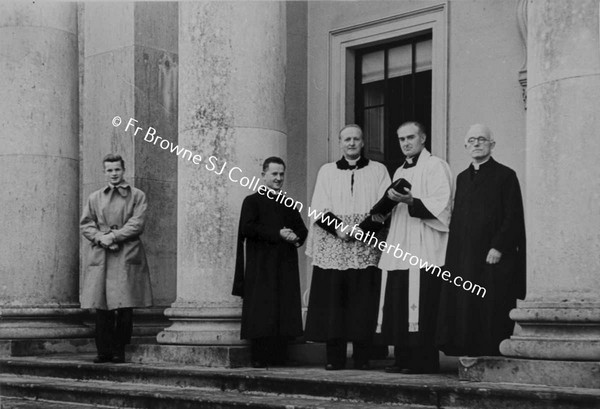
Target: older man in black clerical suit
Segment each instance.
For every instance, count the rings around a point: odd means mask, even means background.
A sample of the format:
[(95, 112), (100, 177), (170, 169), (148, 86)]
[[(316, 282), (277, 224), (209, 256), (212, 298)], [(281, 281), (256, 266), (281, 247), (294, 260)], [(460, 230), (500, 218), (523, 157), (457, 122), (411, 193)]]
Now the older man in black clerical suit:
[(486, 289), (475, 294), (453, 284), (444, 284), (442, 288), (436, 338), (438, 347), (448, 355), (499, 355), (499, 345), (502, 340), (511, 336), (514, 324), (509, 317), (510, 310), (515, 307), (517, 298), (525, 298), (525, 238), (524, 215), (520, 187), (515, 171), (495, 161), (491, 155), (495, 142), (489, 127), (482, 125), (472, 125), (465, 138), (465, 146), (472, 159), (471, 165), (458, 175), (454, 207), (446, 256), (446, 268), (455, 276), (461, 276), (463, 282), (469, 281)]

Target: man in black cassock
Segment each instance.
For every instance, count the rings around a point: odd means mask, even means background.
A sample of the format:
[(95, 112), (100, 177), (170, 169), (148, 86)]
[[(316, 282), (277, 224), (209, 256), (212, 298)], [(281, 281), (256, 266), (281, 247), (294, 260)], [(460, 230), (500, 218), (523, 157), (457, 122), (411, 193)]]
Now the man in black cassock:
[(281, 200), (275, 200), (283, 185), (285, 170), (285, 164), (281, 158), (271, 157), (264, 161), (262, 174), (264, 185), (260, 186), (257, 192), (244, 198), (239, 224), (236, 266), (233, 290), (232, 294), (243, 298), (241, 333), (241, 339), (249, 339), (251, 343), (252, 367), (284, 364), (287, 358), (287, 344), (289, 340), (302, 335), (301, 301), (297, 249), (303, 244), (308, 232), (299, 212), (293, 208), (286, 207)]
[(446, 258), (446, 266), (453, 276), (461, 276), (464, 283), (468, 280), (485, 288), (485, 293), (474, 294), (450, 282), (442, 286), (436, 340), (440, 349), (448, 355), (465, 356), (500, 355), (499, 345), (502, 340), (510, 337), (514, 325), (509, 316), (510, 310), (516, 306), (516, 299), (525, 297), (525, 238), (524, 215), (520, 187), (515, 171), (495, 161), (491, 156), (495, 144), (491, 131), (485, 125), (472, 125), (465, 138), (465, 146), (473, 160), (469, 168), (458, 175), (454, 207), (450, 227), (450, 233)]

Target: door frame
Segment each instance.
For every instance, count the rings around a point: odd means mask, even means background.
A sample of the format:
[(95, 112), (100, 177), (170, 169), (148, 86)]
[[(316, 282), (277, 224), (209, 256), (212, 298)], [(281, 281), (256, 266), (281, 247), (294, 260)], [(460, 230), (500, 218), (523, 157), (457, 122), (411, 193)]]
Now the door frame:
[(447, 161), (447, 134), (448, 120), (447, 108), (448, 92), (447, 88), (448, 64), (448, 33), (447, 14), (448, 3), (442, 3), (363, 23), (335, 29), (329, 32), (329, 51), (328, 140), (328, 161), (336, 161), (341, 155), (338, 140), (338, 131), (346, 124), (354, 122), (355, 54), (356, 49), (379, 44), (428, 31), (432, 32), (432, 117), (431, 121), (432, 145), (432, 153)]

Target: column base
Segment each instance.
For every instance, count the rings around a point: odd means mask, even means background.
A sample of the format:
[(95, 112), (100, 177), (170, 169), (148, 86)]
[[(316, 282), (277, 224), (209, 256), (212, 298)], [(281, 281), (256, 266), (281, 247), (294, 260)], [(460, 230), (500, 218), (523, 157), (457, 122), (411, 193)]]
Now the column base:
[(600, 340), (578, 340), (546, 339), (526, 337), (512, 336), (511, 339), (502, 341), (500, 348), (501, 353), (506, 356), (553, 360), (554, 359), (565, 360), (588, 361), (600, 361)]
[(158, 334), (157, 339), (158, 343), (163, 344), (188, 345), (243, 345), (247, 343), (240, 339), (241, 308), (227, 307), (222, 307), (208, 308), (204, 307), (196, 308), (189, 308), (173, 307), (165, 310), (165, 314), (173, 324)]
[(164, 314), (166, 307), (167, 306), (135, 309), (133, 318), (134, 322), (133, 335), (141, 337), (154, 336), (161, 332), (165, 327), (169, 325), (169, 321)]
[(518, 324), (514, 334), (510, 339), (502, 341), (500, 345), (500, 352), (505, 356), (528, 359), (544, 359), (556, 361), (600, 361), (600, 304), (596, 303), (576, 302), (539, 302), (527, 301), (518, 301), (518, 307), (510, 312), (510, 318)]
[(49, 338), (81, 338), (93, 336), (93, 329), (85, 325), (82, 320), (87, 315), (86, 311), (79, 308), (67, 307), (0, 307), (0, 339), (26, 339)]
[(251, 364), (251, 354), (249, 346), (205, 345), (152, 345), (145, 344), (141, 345), (132, 345), (127, 347), (128, 361), (135, 363), (153, 364), (160, 363), (171, 363), (185, 365), (193, 365), (207, 367), (225, 367), (229, 368), (240, 367), (249, 367)]
[(600, 362), (587, 362), (544, 360), (520, 359), (501, 357), (460, 357), (459, 362), (459, 380), (482, 382), (497, 382), (569, 387), (600, 389)]

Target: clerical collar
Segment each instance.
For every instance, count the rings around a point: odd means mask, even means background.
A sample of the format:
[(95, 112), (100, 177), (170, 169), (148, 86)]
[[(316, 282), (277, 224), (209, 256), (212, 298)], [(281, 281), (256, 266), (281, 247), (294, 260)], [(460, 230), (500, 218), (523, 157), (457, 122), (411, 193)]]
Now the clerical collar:
[(403, 166), (404, 169), (414, 167), (417, 163), (419, 158), (422, 151), (415, 155), (409, 158), (410, 157), (406, 157)]
[(336, 163), (338, 169), (343, 170), (349, 170), (360, 169), (368, 165), (369, 161), (368, 159), (362, 156), (357, 160), (355, 165), (350, 165), (348, 161), (343, 157), (339, 160)]
[(479, 163), (478, 163), (474, 161), (473, 160), (472, 165), (475, 171), (478, 171), (481, 166), (485, 164), (490, 160), (491, 156), (484, 161)]

